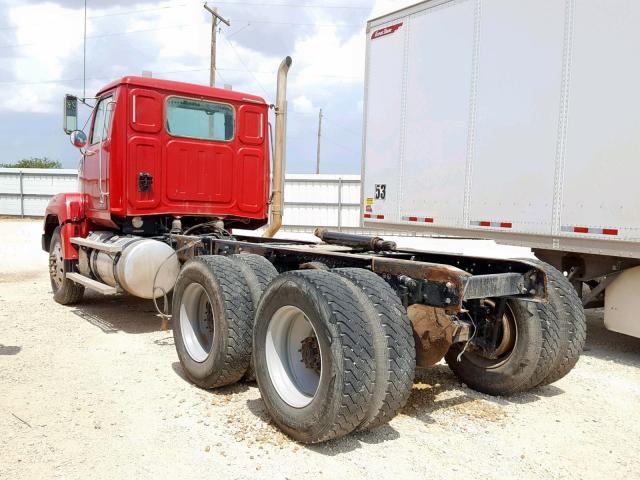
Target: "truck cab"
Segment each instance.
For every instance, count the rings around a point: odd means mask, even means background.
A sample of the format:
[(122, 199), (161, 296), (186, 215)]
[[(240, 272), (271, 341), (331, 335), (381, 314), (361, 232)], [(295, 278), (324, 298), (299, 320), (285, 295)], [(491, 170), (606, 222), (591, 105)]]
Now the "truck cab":
[[(179, 218), (186, 228), (206, 220), (219, 219), (228, 227), (239, 225), (246, 229), (258, 228), (268, 221), (269, 169), (268, 105), (263, 98), (249, 94), (204, 86), (144, 77), (126, 76), (105, 86), (97, 93), (86, 133), (77, 130), (77, 98), (68, 95), (65, 100), (65, 131), (70, 134), (75, 145), (81, 147), (82, 159), (79, 171), (79, 194), (59, 194), (51, 201), (46, 212), (43, 246), (47, 249), (54, 229), (72, 221), (80, 231), (73, 235), (97, 229), (115, 230), (127, 234), (150, 236), (169, 232), (173, 218)], [(75, 258), (75, 248), (66, 242), (65, 259)]]

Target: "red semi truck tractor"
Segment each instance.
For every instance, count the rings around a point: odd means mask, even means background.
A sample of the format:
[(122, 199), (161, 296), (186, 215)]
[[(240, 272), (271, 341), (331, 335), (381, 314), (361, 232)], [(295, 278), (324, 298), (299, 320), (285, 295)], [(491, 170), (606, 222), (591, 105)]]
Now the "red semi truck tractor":
[[(563, 275), (552, 267), (537, 261), (495, 259), (403, 249), (381, 238), (318, 230), (319, 243), (272, 239), (281, 222), (286, 113), (286, 76), (292, 61), (288, 56), (279, 67), (276, 106), (255, 95), (163, 80), (126, 76), (97, 92), (87, 134), (77, 129), (78, 98), (65, 97), (65, 130), (84, 155), (80, 169), (80, 193), (57, 194), (47, 208), (41, 245), (48, 253), (54, 300), (64, 305), (80, 302), (86, 288), (108, 295), (128, 294), (150, 299), (171, 298), (171, 314), (176, 348), (184, 373), (201, 388), (221, 387), (254, 376), (271, 417), (284, 432), (304, 443), (319, 442), (386, 423), (403, 407), (410, 393), (416, 367), (429, 367), (444, 358), (454, 373), (471, 388), (494, 395), (509, 395), (554, 382), (568, 373), (578, 359), (585, 340), (585, 319), (578, 295)], [(263, 237), (234, 235), (233, 228), (254, 229), (267, 225)], [(270, 142), (269, 108), (275, 108), (274, 142)]]

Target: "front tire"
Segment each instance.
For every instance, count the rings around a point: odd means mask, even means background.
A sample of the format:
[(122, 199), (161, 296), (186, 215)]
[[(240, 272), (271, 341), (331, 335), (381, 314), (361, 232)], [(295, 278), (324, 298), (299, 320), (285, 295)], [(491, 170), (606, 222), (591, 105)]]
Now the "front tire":
[(304, 443), (317, 443), (343, 436), (358, 428), (366, 418), (375, 380), (375, 366), (369, 326), (356, 291), (346, 280), (335, 274), (319, 270), (305, 270), (282, 274), (271, 283), (263, 295), (257, 311), (254, 332), (254, 354), (257, 382), (265, 405), (275, 423), (292, 438)]
[(66, 277), (67, 270), (63, 253), (61, 230), (59, 225), (54, 231), (50, 242), (49, 259), (49, 271), (54, 300), (58, 303), (64, 305), (69, 305), (77, 303), (82, 299), (84, 292), (84, 286), (78, 284), (67, 278)]

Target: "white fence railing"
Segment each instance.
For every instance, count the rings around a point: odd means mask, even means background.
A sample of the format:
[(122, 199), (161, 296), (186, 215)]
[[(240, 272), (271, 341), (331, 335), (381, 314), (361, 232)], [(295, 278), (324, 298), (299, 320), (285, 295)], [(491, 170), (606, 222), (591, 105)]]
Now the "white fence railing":
[[(357, 229), (360, 223), (360, 175), (310, 175), (288, 174), (285, 180), (285, 198), (284, 223), (287, 230), (306, 232), (317, 226), (330, 227), (342, 230)], [(19, 216), (43, 216), (49, 199), (56, 193), (77, 191), (77, 171), (69, 169), (26, 169), (0, 168), (0, 215)]]
[(360, 175), (310, 175), (288, 174), (285, 181), (283, 227), (289, 231), (307, 232), (318, 226), (334, 228), (340, 230), (357, 229), (360, 224)]
[(0, 215), (21, 216), (43, 216), (49, 199), (57, 193), (77, 191), (77, 171), (73, 169), (32, 169), (0, 168)]

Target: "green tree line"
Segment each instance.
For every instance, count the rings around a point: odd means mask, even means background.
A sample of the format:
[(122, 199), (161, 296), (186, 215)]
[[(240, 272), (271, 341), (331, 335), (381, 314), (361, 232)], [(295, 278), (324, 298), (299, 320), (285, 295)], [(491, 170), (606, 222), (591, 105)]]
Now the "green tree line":
[(32, 157), (30, 158), (26, 158), (12, 164), (0, 164), (0, 167), (7, 168), (30, 168), (53, 169), (57, 169), (62, 167), (61, 161), (53, 160), (47, 157)]

